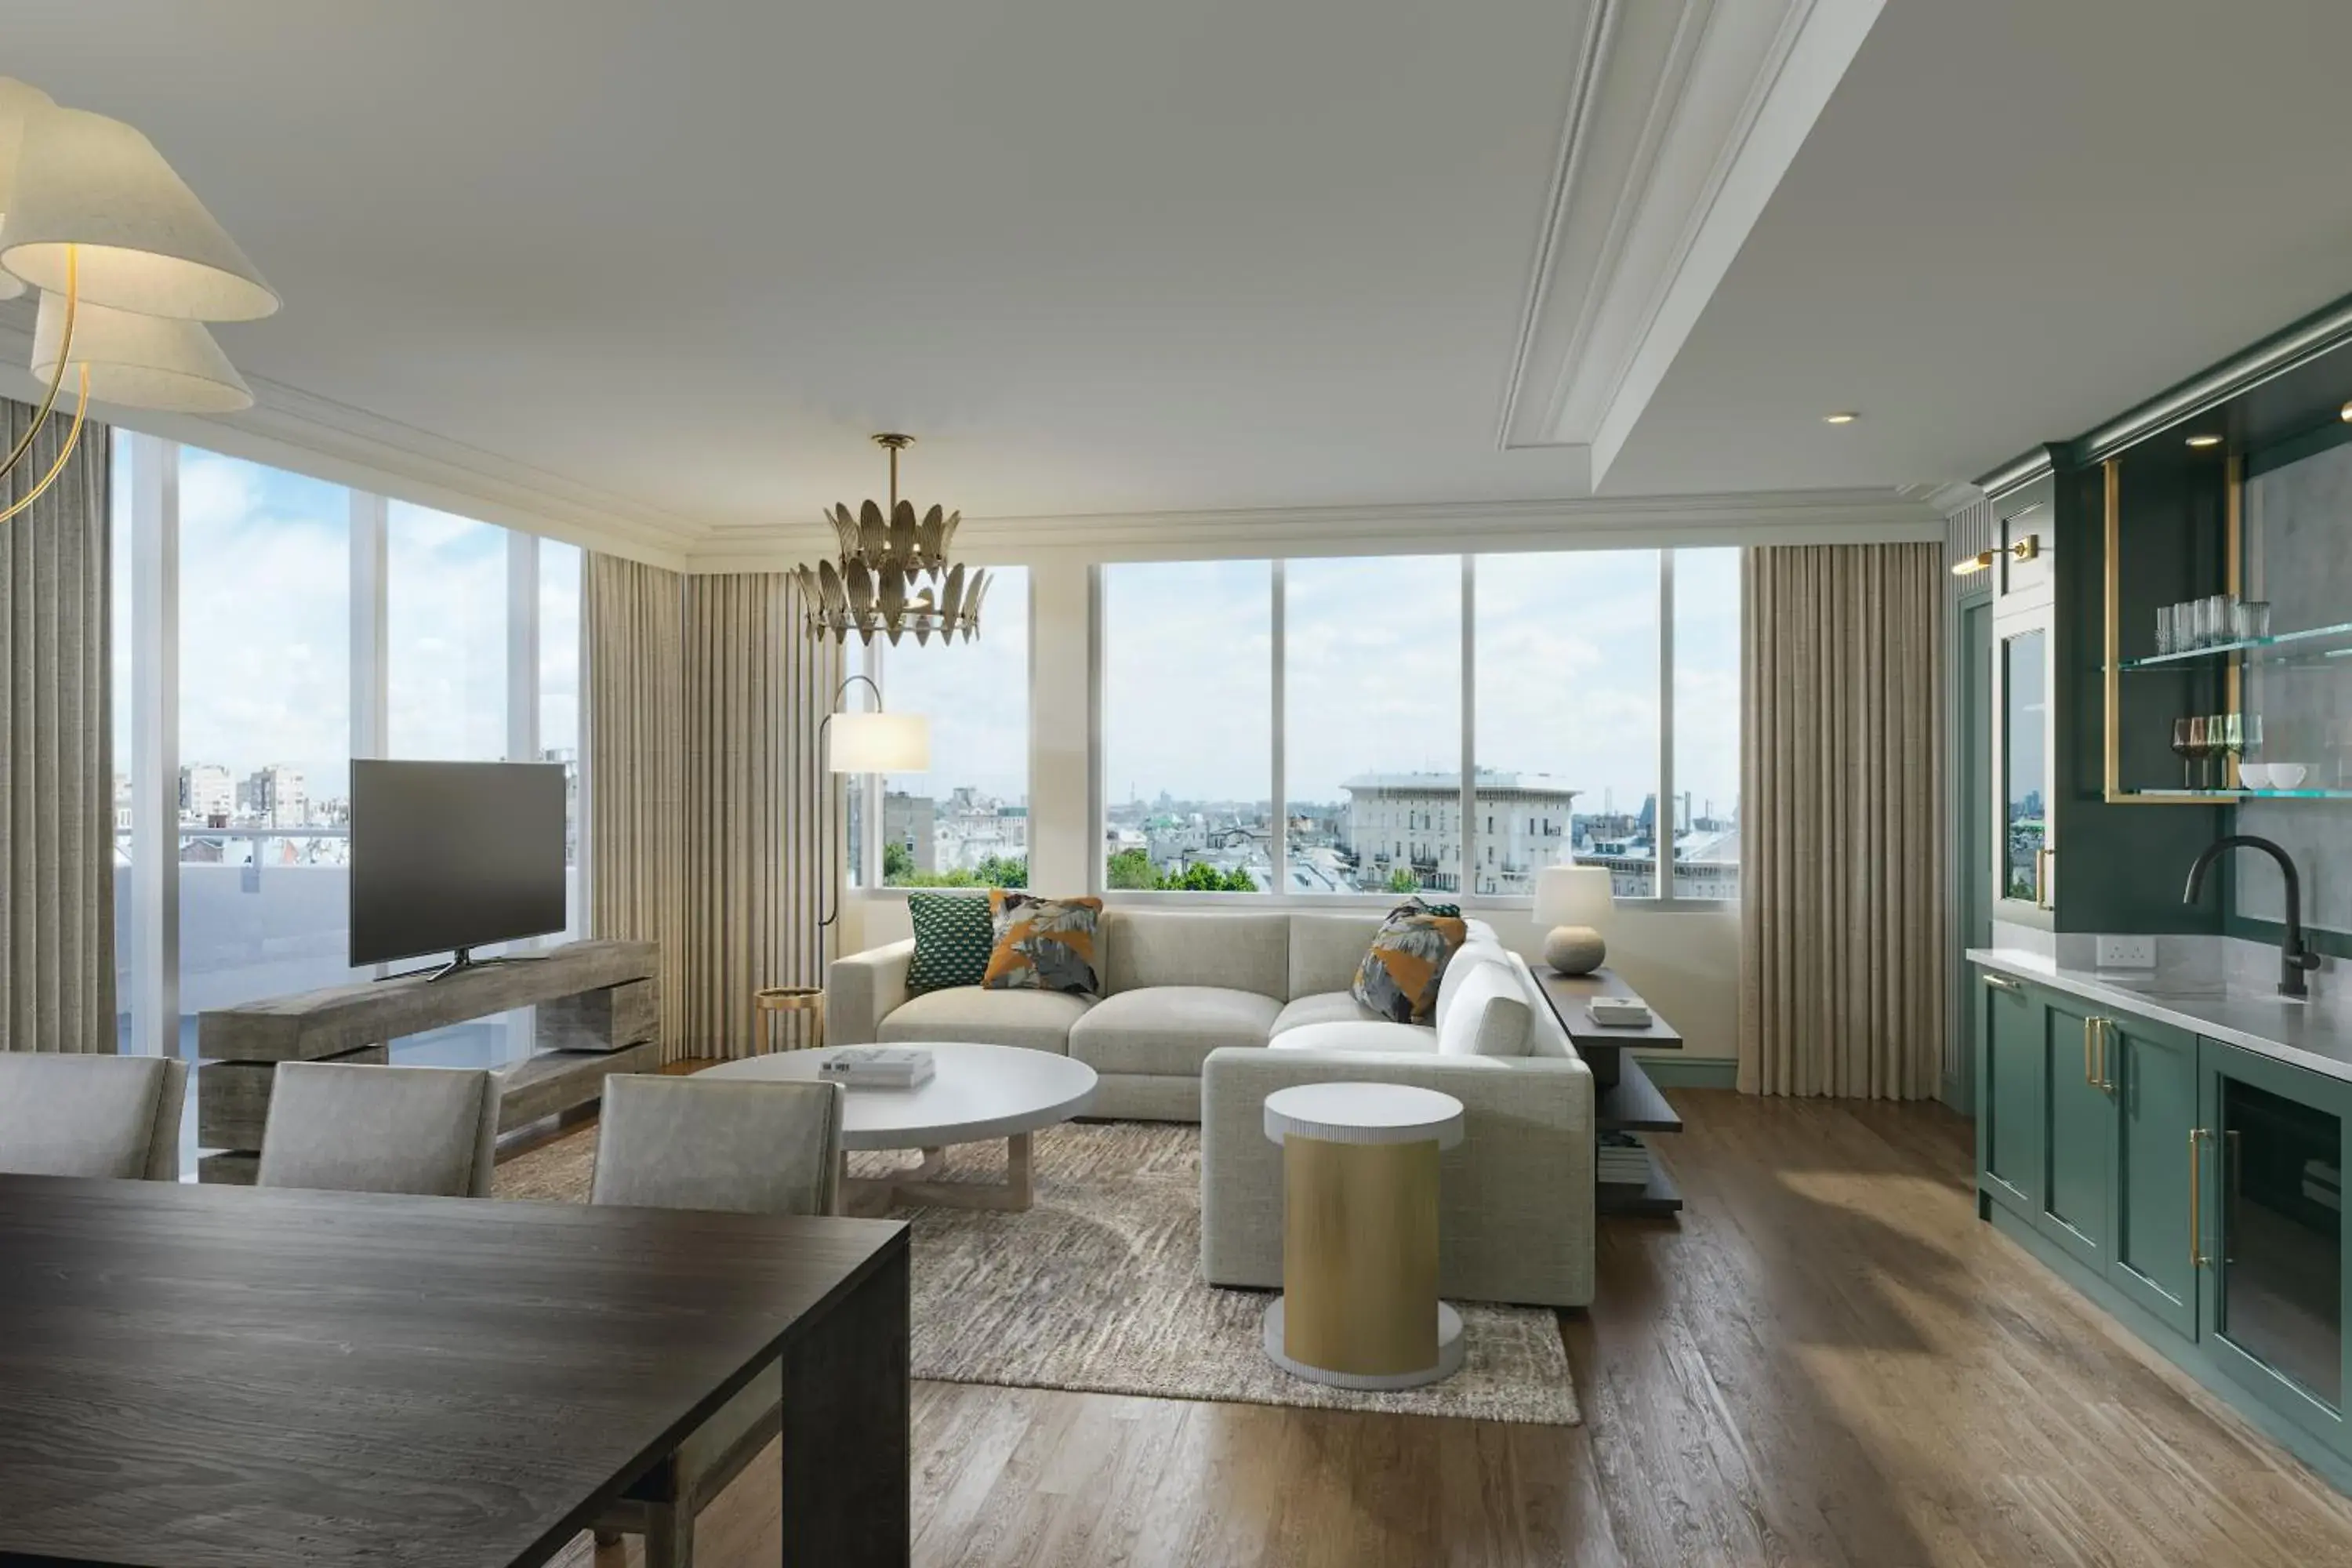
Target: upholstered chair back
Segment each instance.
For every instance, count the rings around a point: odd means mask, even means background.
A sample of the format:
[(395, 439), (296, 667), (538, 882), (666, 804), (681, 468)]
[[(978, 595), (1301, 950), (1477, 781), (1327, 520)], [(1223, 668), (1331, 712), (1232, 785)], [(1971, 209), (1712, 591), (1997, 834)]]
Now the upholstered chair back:
[(710, 1081), (650, 1075), (616, 1075), (605, 1080), (591, 1202), (600, 1205), (783, 1214), (831, 1215), (838, 1209), (844, 1089), (834, 1083)]
[(487, 1198), (490, 1193), (499, 1106), (496, 1075), (485, 1070), (286, 1061), (276, 1068), (256, 1183), (262, 1186)]
[(0, 1053), (0, 1172), (123, 1179), (177, 1180), (179, 1139), (186, 1081), (186, 1063), (175, 1058), (81, 1054)]

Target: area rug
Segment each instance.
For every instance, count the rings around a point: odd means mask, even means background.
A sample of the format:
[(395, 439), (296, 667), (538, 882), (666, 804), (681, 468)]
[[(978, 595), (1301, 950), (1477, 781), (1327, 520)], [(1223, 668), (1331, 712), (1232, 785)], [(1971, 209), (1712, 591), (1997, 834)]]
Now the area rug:
[[(1272, 1293), (1210, 1287), (1199, 1279), (1199, 1129), (1187, 1125), (1115, 1122), (1064, 1125), (1035, 1135), (1035, 1206), (1020, 1214), (928, 1208), (898, 1211), (913, 1225), (911, 1365), (917, 1378), (962, 1383), (1570, 1426), (1581, 1420), (1557, 1319), (1551, 1310), (1464, 1303), (1466, 1362), (1456, 1376), (1427, 1389), (1366, 1394), (1297, 1380), (1268, 1363), (1261, 1349), (1261, 1321)], [(541, 1201), (585, 1201), (593, 1171), (594, 1133), (587, 1130), (510, 1160), (498, 1172), (498, 1196)], [(1002, 1179), (1003, 1144), (951, 1149), (950, 1179)], [(853, 1174), (879, 1174), (899, 1156), (852, 1155)]]

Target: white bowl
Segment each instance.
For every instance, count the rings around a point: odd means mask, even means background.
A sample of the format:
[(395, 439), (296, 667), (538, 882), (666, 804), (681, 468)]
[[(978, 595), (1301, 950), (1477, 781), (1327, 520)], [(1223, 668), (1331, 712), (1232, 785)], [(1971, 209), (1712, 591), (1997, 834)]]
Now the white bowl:
[(2297, 763), (2273, 762), (2266, 768), (2270, 789), (2294, 790), (2301, 786), (2309, 773), (2307, 765)]
[(2269, 787), (2268, 781), (2270, 770), (2266, 764), (2242, 761), (2238, 770), (2241, 786), (2250, 789), (2262, 789)]

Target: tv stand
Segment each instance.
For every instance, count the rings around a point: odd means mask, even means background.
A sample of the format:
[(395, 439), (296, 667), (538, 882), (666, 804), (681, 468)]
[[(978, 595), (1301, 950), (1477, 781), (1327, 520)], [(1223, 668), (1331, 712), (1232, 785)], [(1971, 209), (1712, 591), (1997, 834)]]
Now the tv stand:
[(198, 1021), (197, 1108), (201, 1180), (249, 1183), (256, 1166), (277, 1062), (317, 1059), (381, 1065), (395, 1039), (524, 1007), (535, 1007), (534, 1054), (500, 1072), (501, 1131), (597, 1100), (610, 1073), (657, 1070), (662, 1057), (657, 1012), (657, 947), (652, 942), (601, 940), (568, 943), (528, 955), (529, 963), (457, 953), (458, 963), (201, 1013)]
[(498, 965), (537, 961), (551, 956), (549, 952), (507, 954), (476, 959), (470, 948), (461, 947), (455, 950), (452, 960), (446, 963), (377, 977), (377, 983), (422, 977), (423, 983), (429, 984), (460, 973)]

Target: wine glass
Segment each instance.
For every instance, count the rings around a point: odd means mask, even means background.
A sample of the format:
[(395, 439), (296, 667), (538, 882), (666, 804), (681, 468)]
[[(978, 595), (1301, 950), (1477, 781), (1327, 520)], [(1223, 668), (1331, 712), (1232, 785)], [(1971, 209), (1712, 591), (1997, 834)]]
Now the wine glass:
[(2231, 784), (2230, 763), (2242, 761), (2245, 751), (2245, 734), (2243, 714), (2234, 711), (2221, 717), (2222, 725), (2221, 745), (2227, 757), (2223, 772), (2224, 785)]
[[(2210, 765), (2213, 762), (2225, 760), (2227, 753), (2227, 716), (2221, 713), (2207, 715), (2205, 732), (2205, 757), (2209, 765), (2208, 773), (2209, 780), (2211, 773)], [(2221, 777), (2226, 784), (2226, 765)], [(2215, 787), (2209, 782), (2205, 787)]]
[(2201, 719), (2184, 717), (2175, 719), (2170, 747), (2183, 761), (2183, 788), (2188, 789), (2196, 787), (2190, 773), (2191, 765), (2202, 757), (2204, 747)]

